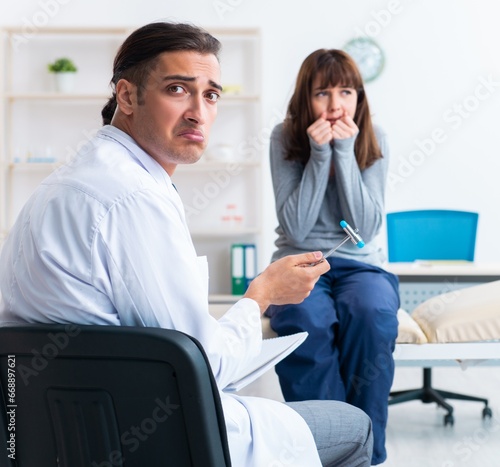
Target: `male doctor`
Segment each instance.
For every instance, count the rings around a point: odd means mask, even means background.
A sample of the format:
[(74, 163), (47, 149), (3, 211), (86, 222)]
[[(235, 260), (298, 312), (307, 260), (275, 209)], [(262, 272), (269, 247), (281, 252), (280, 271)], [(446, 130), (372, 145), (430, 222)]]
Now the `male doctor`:
[[(232, 380), (238, 369), (259, 352), (262, 340), (260, 316), (270, 304), (298, 303), (308, 295), (320, 275), (329, 269), (326, 260), (313, 267), (301, 267), (322, 258), (319, 252), (287, 257), (272, 264), (251, 283), (245, 296), (217, 321), (208, 312), (206, 259), (197, 257), (187, 228), (183, 206), (171, 178), (177, 165), (197, 162), (205, 149), (221, 91), (217, 40), (202, 30), (187, 24), (153, 23), (136, 30), (125, 40), (114, 61), (113, 96), (103, 110), (104, 126), (95, 137), (74, 159), (47, 178), (24, 207), (2, 250), (0, 277), (0, 322), (4, 324), (25, 323), (66, 323), (162, 327), (180, 330), (197, 338), (205, 349), (218, 385), (221, 390)], [(232, 461), (235, 467), (318, 466), (369, 466), (372, 448), (371, 423), (363, 412), (346, 404), (332, 401), (301, 402), (286, 404), (269, 400), (221, 393)]]

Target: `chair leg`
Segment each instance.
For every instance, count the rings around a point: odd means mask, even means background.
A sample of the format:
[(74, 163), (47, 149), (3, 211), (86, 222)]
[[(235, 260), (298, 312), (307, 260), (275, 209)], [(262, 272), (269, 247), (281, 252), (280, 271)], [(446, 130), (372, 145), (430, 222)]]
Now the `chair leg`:
[(389, 405), (397, 404), (398, 403), (405, 402), (413, 400), (420, 400), (424, 397), (424, 393), (423, 389), (416, 389), (414, 390), (406, 390), (391, 392), (390, 394)]
[(413, 400), (419, 400), (424, 403), (435, 403), (447, 410), (447, 411), (450, 416), (453, 412), (453, 407), (446, 402), (440, 391), (435, 389), (430, 386), (425, 386), (416, 390), (407, 390), (391, 392), (390, 394), (389, 405), (392, 405)]
[(424, 397), (422, 401), (425, 403), (433, 403), (433, 402), (447, 410), (448, 414), (452, 415), (453, 411), (453, 407), (445, 401), (445, 398), (441, 395), (440, 391), (430, 387), (424, 389)]
[(432, 379), (431, 368), (423, 368), (423, 384), (422, 388), (390, 392), (389, 405), (415, 400), (419, 400), (425, 403), (435, 403), (447, 410), (448, 413), (445, 417), (445, 425), (449, 424), (453, 425), (453, 407), (444, 400), (450, 399), (482, 402), (486, 405), (483, 411), (483, 417), (492, 417), (491, 410), (488, 406), (488, 401), (487, 399), (436, 389), (432, 387)]
[(461, 394), (442, 390), (437, 390), (441, 396), (445, 398), (450, 399), (469, 401), (483, 402), (487, 407), (488, 405), (488, 401), (487, 399), (478, 397)]

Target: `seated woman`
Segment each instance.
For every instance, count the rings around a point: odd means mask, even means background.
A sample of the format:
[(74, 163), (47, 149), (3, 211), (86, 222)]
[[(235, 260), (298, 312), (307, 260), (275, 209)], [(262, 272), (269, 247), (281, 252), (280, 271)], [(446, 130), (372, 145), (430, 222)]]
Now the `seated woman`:
[(273, 328), (280, 336), (306, 330), (310, 335), (302, 345), (276, 367), (284, 397), (288, 401), (315, 399), (329, 399), (345, 401), (364, 410), (372, 419), (375, 443), (372, 464), (377, 465), (386, 459), (385, 438), (389, 395), (394, 373), (393, 351), (397, 335), (399, 298), (397, 277), (381, 268), (383, 255), (373, 240), (380, 230), (384, 213), (384, 194), (389, 162), (386, 138), (383, 132), (372, 124), (368, 103), (361, 76), (353, 60), (344, 51), (320, 49), (310, 54), (302, 64), (284, 122), (275, 127), (272, 134), (270, 151), (272, 175), (279, 226), (273, 261), (289, 254), (315, 250), (326, 252), (346, 238), (339, 223), (342, 219), (358, 230), (367, 245), (361, 250), (348, 241), (327, 259), (332, 268), (320, 278), (310, 296), (298, 305), (271, 306), (267, 312)]

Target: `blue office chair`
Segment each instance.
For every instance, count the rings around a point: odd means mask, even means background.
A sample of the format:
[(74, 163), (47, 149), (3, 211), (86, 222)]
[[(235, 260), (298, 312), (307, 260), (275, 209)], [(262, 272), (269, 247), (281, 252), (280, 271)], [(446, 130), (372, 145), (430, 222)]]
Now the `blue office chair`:
[(473, 212), (445, 210), (418, 210), (414, 211), (395, 212), (387, 214), (388, 262), (411, 262), (417, 260), (460, 260), (473, 261), (475, 248), (478, 219), (478, 214)]
[[(445, 210), (418, 210), (414, 211), (393, 212), (387, 214), (387, 233), (389, 262), (412, 262), (416, 260), (458, 260), (473, 261), (478, 220), (478, 214), (473, 212)], [(389, 406), (395, 404), (412, 400), (420, 400), (425, 403), (434, 402), (447, 410), (444, 420), (445, 425), (454, 425), (453, 407), (444, 400), (451, 399), (484, 402), (483, 417), (491, 417), (491, 411), (488, 406), (488, 400), (481, 398), (436, 389), (432, 387), (432, 377), (431, 368), (423, 368), (423, 386), (418, 389), (390, 392)]]

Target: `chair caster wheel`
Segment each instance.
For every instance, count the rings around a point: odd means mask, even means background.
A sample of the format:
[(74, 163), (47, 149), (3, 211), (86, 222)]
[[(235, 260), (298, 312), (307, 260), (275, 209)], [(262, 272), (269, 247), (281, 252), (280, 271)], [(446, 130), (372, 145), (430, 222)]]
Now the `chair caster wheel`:
[(485, 407), (482, 412), (482, 417), (483, 419), (488, 418), (492, 419), (492, 412), (491, 408), (487, 407)]
[(450, 425), (451, 426), (455, 425), (454, 424), (454, 418), (452, 414), (449, 413), (444, 416), (444, 426)]

